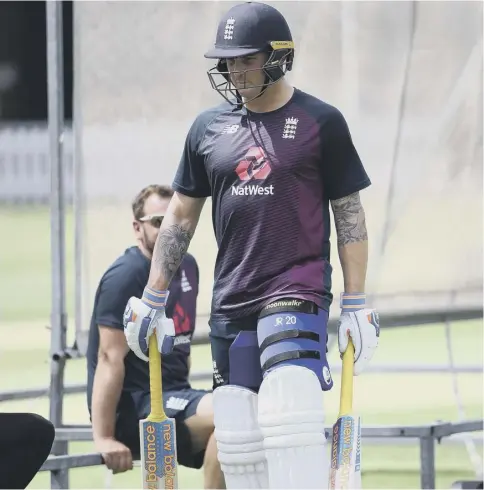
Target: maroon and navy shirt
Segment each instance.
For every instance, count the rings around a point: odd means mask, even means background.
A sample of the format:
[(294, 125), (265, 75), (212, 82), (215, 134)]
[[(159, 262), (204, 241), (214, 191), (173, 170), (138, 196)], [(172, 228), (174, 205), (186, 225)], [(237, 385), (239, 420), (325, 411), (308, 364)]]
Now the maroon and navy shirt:
[[(124, 310), (131, 296), (140, 298), (148, 281), (151, 262), (145, 257), (137, 246), (129, 248), (110, 266), (101, 279), (96, 292), (90, 327), (87, 355), (88, 381), (87, 393), (88, 405), (90, 410), (94, 376), (97, 365), (99, 342), (98, 325), (124, 330), (123, 319)], [(187, 335), (191, 338), (195, 328), (197, 299), (199, 286), (199, 270), (195, 259), (191, 254), (186, 254), (177, 272), (170, 283), (169, 292), (166, 308), (166, 316), (174, 321), (176, 335)], [(164, 356), (162, 374), (164, 391), (181, 390), (189, 387), (189, 366), (190, 344), (180, 344), (168, 355)], [(125, 373), (122, 398), (129, 397), (136, 400), (145, 393), (149, 393), (149, 364), (137, 357), (131, 349), (125, 357)]]
[(341, 112), (334, 107), (295, 88), (293, 96), (284, 107), (268, 113), (256, 113), (224, 103), (199, 115), (188, 133), (183, 154), (172, 186), (178, 193), (197, 198), (212, 197), (214, 231), (218, 247), (215, 269), (211, 317), (215, 321), (230, 321), (255, 314), (272, 301), (286, 297), (300, 298), (312, 301), (327, 311), (331, 303), (330, 226), (329, 201), (341, 198), (368, 187), (370, 180), (355, 148), (346, 122)]

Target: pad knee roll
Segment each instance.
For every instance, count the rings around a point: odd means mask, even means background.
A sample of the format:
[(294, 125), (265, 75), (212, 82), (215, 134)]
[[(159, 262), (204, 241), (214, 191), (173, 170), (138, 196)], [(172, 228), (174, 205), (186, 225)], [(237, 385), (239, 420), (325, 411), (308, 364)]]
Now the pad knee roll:
[(259, 393), (258, 420), (261, 431), (264, 437), (264, 447), (266, 451), (270, 488), (327, 488), (328, 480), (328, 459), (324, 426), (323, 395), (318, 377), (309, 369), (298, 366), (282, 366), (267, 373), (262, 383)]
[(213, 395), (214, 419), (215, 429), (214, 433), (217, 444), (219, 461), (225, 477), (227, 489), (238, 488), (256, 489), (268, 487), (266, 463), (263, 442), (263, 437), (257, 421), (257, 394), (245, 388), (231, 385), (227, 385), (215, 389)]

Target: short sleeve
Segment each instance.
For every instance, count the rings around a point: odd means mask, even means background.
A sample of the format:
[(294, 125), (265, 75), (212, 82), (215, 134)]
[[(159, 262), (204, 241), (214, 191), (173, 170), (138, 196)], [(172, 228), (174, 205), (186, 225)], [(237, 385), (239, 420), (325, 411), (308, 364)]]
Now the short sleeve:
[(172, 187), (175, 191), (187, 196), (197, 198), (209, 197), (211, 194), (211, 189), (205, 166), (204, 157), (200, 154), (198, 150), (206, 128), (204, 122), (204, 118), (199, 117), (195, 121), (190, 129), (186, 139), (183, 152), (175, 177)]
[(121, 266), (109, 270), (102, 279), (98, 295), (95, 313), (95, 320), (96, 324), (119, 329), (123, 329), (123, 316), (125, 308), (131, 296), (136, 296), (139, 294), (137, 284), (133, 276), (126, 266)]
[(198, 264), (195, 258), (193, 258), (195, 271), (197, 286), (197, 290), (199, 287), (200, 281), (200, 277)]
[(337, 109), (333, 108), (321, 126), (322, 158), (322, 168), (323, 184), (326, 194), (330, 200), (336, 200), (361, 190), (371, 185), (371, 183), (353, 143), (347, 123), (343, 115)]

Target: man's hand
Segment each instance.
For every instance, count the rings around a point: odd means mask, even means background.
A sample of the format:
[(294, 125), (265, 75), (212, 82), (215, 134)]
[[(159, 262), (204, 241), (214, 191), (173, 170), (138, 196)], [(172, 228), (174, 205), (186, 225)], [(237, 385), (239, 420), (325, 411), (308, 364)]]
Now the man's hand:
[(138, 357), (147, 362), (148, 360), (149, 339), (152, 334), (156, 332), (159, 352), (165, 355), (170, 353), (173, 349), (175, 337), (175, 330), (173, 321), (165, 316), (165, 305), (167, 294), (166, 292), (157, 292), (146, 287), (142, 299), (131, 297), (125, 309), (123, 321), (124, 325), (124, 331), (128, 346)]
[(372, 358), (378, 345), (380, 332), (379, 319), (378, 313), (373, 309), (365, 308), (365, 296), (362, 294), (343, 294), (341, 300), (342, 311), (338, 326), (338, 340), (339, 348), (341, 355), (345, 352), (348, 345), (348, 337), (351, 337), (355, 350), (354, 375), (356, 376), (362, 373)]
[(113, 471), (114, 474), (124, 472), (133, 468), (132, 456), (129, 448), (113, 438), (101, 438), (94, 441), (96, 450), (101, 453), (104, 461), (107, 468)]

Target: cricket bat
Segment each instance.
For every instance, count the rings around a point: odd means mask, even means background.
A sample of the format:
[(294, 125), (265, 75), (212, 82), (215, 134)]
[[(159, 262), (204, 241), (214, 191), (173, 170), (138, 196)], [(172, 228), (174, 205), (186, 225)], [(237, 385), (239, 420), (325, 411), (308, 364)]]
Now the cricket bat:
[(177, 489), (177, 464), (176, 433), (175, 420), (168, 418), (164, 411), (162, 397), (161, 355), (158, 349), (156, 335), (152, 334), (149, 340), (149, 366), (151, 411), (147, 418), (139, 422), (141, 455), (142, 489)]
[(361, 420), (352, 413), (353, 388), (354, 346), (350, 337), (347, 349), (343, 355), (343, 359), (340, 400), (340, 406), (338, 418), (333, 427), (332, 437), (330, 473), (329, 480), (329, 489), (361, 489)]

